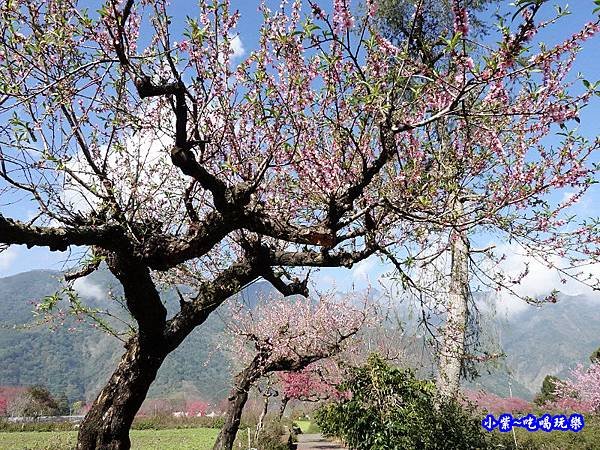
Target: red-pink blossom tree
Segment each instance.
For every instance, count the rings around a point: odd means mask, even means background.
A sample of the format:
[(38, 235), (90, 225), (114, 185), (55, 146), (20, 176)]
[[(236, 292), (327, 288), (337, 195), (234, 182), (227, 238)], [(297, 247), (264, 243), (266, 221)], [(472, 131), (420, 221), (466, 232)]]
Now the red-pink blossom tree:
[(196, 400), (189, 402), (186, 406), (186, 414), (191, 417), (201, 416), (205, 416), (208, 410), (209, 405), (207, 402), (200, 400)]
[(342, 380), (342, 375), (341, 371), (334, 361), (327, 360), (314, 363), (299, 371), (295, 372), (284, 372), (278, 375), (281, 394), (281, 401), (278, 416), (281, 419), (290, 400), (295, 400), (307, 402), (315, 402), (332, 398), (336, 399), (343, 395), (336, 387)]
[[(312, 364), (302, 370), (297, 372), (285, 372), (279, 375), (279, 378), (282, 388), (283, 399), (291, 399), (305, 401), (317, 401), (339, 396), (340, 394), (336, 387), (337, 383), (329, 377), (324, 376), (323, 371), (328, 369), (325, 369), (320, 364)], [(341, 377), (338, 381), (340, 383)]]
[[(576, 46), (598, 29), (595, 22), (560, 46), (526, 54), (525, 42), (538, 27), (533, 18), (542, 1), (532, 2), (516, 34), (507, 33), (497, 49), (483, 49), (486, 58), (474, 62), (465, 51), (467, 25), (457, 13), (457, 35), (441, 48), (440, 67), (428, 67), (379, 35), (372, 23), (375, 1), (367, 2), (367, 13), (361, 21), (353, 19), (346, 0), (334, 0), (331, 13), (310, 1), (308, 11), (299, 0), (273, 13), (265, 4), (258, 48), (238, 64), (232, 58), (231, 44), (239, 16), (226, 2), (200, 2), (197, 18), (188, 19), (184, 36), (175, 36), (167, 0), (104, 0), (97, 14), (91, 14), (75, 0), (14, 0), (0, 4), (0, 58), (0, 194), (5, 205), (25, 198), (39, 208), (33, 219), (0, 216), (0, 243), (43, 247), (62, 251), (84, 246), (88, 255), (66, 278), (68, 283), (97, 269), (103, 261), (124, 287), (125, 304), (137, 326), (129, 332), (121, 362), (92, 405), (80, 427), (77, 449), (129, 449), (129, 428), (165, 358), (224, 301), (261, 276), (286, 295), (307, 293), (307, 268), (350, 266), (376, 253), (398, 262), (404, 245), (419, 240), (431, 246), (418, 223), (435, 212), (443, 229), (460, 230), (472, 223), (484, 226), (489, 222), (519, 237), (532, 227), (542, 236), (560, 218), (550, 215), (519, 222), (496, 212), (496, 204), (535, 210), (531, 189), (543, 192), (559, 186), (582, 186), (589, 173), (585, 161), (591, 147), (569, 136), (559, 151), (546, 151), (539, 142), (550, 125), (575, 118), (575, 110), (590, 97), (569, 97), (562, 84)], [(190, 285), (196, 293), (181, 300), (179, 312), (169, 318), (156, 285)], [(444, 129), (454, 122), (450, 153), (428, 145), (436, 122)], [(464, 174), (475, 192), (456, 187), (457, 174)], [(594, 239), (593, 227), (582, 227), (578, 236)], [(455, 225), (460, 207), (469, 219)]]
[(469, 390), (465, 390), (464, 395), (465, 399), (483, 411), (484, 411), (496, 414), (509, 413), (518, 414), (531, 412), (534, 405), (527, 401), (518, 397), (502, 397), (482, 390), (478, 391)]
[(0, 386), (0, 415), (6, 415), (9, 413), (12, 403), (19, 399), (20, 397), (24, 395), (27, 390), (27, 387), (15, 386)]
[(281, 372), (300, 371), (316, 362), (336, 355), (352, 346), (355, 336), (373, 317), (372, 309), (353, 305), (351, 297), (340, 299), (330, 294), (324, 294), (317, 300), (307, 298), (264, 300), (252, 309), (238, 304), (229, 315), (227, 327), (232, 337), (236, 354), (243, 368), (235, 376), (234, 386), (230, 394), (225, 423), (214, 446), (215, 450), (231, 450), (238, 430), (241, 417), (249, 392), (253, 385), (262, 378), (274, 373)]

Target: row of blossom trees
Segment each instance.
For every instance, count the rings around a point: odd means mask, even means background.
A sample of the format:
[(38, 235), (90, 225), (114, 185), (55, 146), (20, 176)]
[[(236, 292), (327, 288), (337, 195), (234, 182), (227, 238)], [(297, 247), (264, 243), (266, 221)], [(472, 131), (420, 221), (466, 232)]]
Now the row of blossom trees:
[[(489, 248), (478, 252), (470, 246), (474, 232), (497, 230), (567, 275), (582, 278), (585, 274), (556, 267), (552, 255), (577, 261), (597, 255), (596, 224), (570, 225), (563, 212), (588, 189), (596, 172), (589, 158), (600, 144), (580, 138), (571, 126), (596, 89), (591, 83), (583, 93), (571, 92), (568, 75), (579, 46), (600, 29), (596, 20), (554, 47), (532, 45), (536, 31), (554, 27), (554, 20), (537, 20), (543, 0), (517, 0), (520, 15), (503, 28), (498, 45), (484, 46), (470, 39), (467, 10), (460, 0), (454, 1), (454, 28), (428, 48), (431, 58), (415, 57), (416, 25), (427, 12), (417, 0), (406, 37), (394, 46), (376, 27), (377, 2), (367, 1), (365, 15), (357, 21), (347, 0), (334, 0), (330, 9), (311, 1), (284, 2), (276, 12), (261, 2), (262, 23), (258, 47), (239, 63), (233, 61), (231, 45), (240, 16), (225, 0), (200, 2), (197, 15), (184, 22), (185, 36), (177, 36), (167, 0), (103, 0), (93, 14), (76, 0), (11, 0), (0, 4), (0, 79), (0, 243), (61, 250), (85, 248), (79, 266), (65, 277), (68, 284), (105, 264), (123, 286), (125, 305), (136, 324), (127, 337), (123, 357), (80, 425), (77, 449), (129, 449), (129, 428), (165, 358), (225, 300), (261, 277), (286, 296), (308, 294), (308, 282), (316, 267), (349, 267), (376, 254), (392, 262), (404, 283), (426, 293), (410, 273), (435, 266), (440, 255), (448, 255), (442, 305), (448, 314), (441, 353), (440, 388), (454, 396), (464, 358), (465, 305), (476, 258), (498, 259)], [(194, 293), (181, 298), (179, 311), (169, 316), (159, 294), (159, 287), (188, 284)], [(12, 211), (6, 206), (26, 200), (38, 208), (31, 219)], [(568, 127), (561, 143), (547, 145), (545, 139), (558, 126)], [(576, 194), (558, 205), (549, 195), (568, 187)], [(496, 287), (511, 285), (498, 271), (485, 272)], [(264, 343), (255, 365), (265, 371)], [(340, 337), (350, 333), (340, 322)]]

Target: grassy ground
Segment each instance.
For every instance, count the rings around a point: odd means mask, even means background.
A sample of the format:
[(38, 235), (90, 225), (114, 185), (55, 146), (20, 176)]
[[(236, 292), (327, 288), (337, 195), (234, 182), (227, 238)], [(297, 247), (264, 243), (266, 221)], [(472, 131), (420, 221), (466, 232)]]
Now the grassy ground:
[[(151, 430), (132, 430), (130, 434), (133, 450), (210, 450), (220, 430), (208, 428), (191, 429)], [(10, 433), (0, 433), (0, 449), (5, 450), (70, 450), (75, 446), (77, 432), (12, 432)]]
[[(210, 450), (219, 431), (213, 428), (189, 428), (185, 429), (131, 430), (132, 447), (135, 450)], [(540, 432), (530, 433), (520, 429), (515, 430), (519, 450), (596, 450), (600, 448), (600, 420), (596, 418), (586, 417), (586, 427), (579, 433), (553, 431), (549, 433)], [(0, 432), (0, 450), (72, 450), (76, 440), (76, 431), (56, 431), (54, 432)], [(502, 444), (495, 448), (507, 450), (515, 449), (512, 433), (502, 434)], [(318, 432), (318, 428), (309, 421), (294, 421), (304, 433), (313, 433)], [(500, 435), (497, 431), (493, 433)]]
[(303, 434), (309, 434), (320, 433), (320, 430), (318, 426), (314, 423), (308, 420), (297, 420), (293, 422), (301, 429), (301, 430)]

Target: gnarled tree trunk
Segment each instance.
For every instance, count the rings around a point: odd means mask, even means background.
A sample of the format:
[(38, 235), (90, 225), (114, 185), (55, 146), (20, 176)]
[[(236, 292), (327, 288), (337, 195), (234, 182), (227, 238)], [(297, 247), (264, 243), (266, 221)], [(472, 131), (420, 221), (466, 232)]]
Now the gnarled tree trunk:
[(230, 296), (240, 291), (243, 286), (258, 276), (259, 265), (246, 263), (234, 264), (212, 281), (199, 286), (197, 296), (191, 301), (180, 300), (180, 311), (167, 321), (167, 312), (151, 278), (149, 269), (135, 260), (121, 255), (112, 255), (108, 260), (109, 268), (123, 285), (128, 308), (138, 323), (139, 332), (126, 343), (126, 351), (116, 369), (96, 399), (81, 425), (78, 437), (77, 450), (126, 450), (130, 449), (129, 429), (137, 412), (141, 406), (159, 369), (167, 355), (178, 347), (194, 328), (203, 323), (212, 312)]
[(249, 390), (252, 383), (248, 380), (240, 380), (232, 390), (230, 395), (225, 422), (212, 449), (215, 450), (232, 450), (237, 432), (239, 428), (243, 409), (247, 401)]
[(258, 354), (247, 367), (235, 376), (234, 386), (230, 393), (228, 406), (224, 425), (221, 429), (212, 450), (231, 450), (233, 446), (237, 432), (239, 428), (243, 409), (247, 401), (250, 388), (260, 377), (263, 374), (259, 368), (264, 357), (264, 354)]
[(77, 450), (126, 450), (130, 448), (129, 430), (135, 416), (146, 396), (147, 392), (168, 352), (156, 348), (150, 349), (148, 345), (141, 346), (137, 335), (127, 343), (126, 350), (117, 368), (101, 391), (81, 424), (78, 436)]

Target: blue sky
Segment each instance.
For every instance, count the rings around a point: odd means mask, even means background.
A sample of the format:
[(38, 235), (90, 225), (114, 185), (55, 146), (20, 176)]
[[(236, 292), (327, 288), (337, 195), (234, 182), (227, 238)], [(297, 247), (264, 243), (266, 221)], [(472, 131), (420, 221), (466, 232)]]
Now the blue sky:
[[(34, 249), (28, 250), (23, 246), (14, 246), (0, 254), (0, 277), (9, 275), (32, 269), (46, 268), (60, 270), (68, 266), (69, 253), (52, 253), (44, 249)], [(373, 258), (356, 266), (353, 270), (339, 269), (322, 271), (317, 279), (327, 283), (335, 282), (338, 287), (349, 287), (353, 282), (358, 287), (364, 287), (368, 281), (374, 282), (387, 269), (380, 265), (377, 259)], [(257, 10), (258, 2), (247, 0), (232, 0), (232, 9), (240, 9), (241, 17), (238, 27), (240, 41), (238, 50), (241, 57), (249, 52), (257, 45), (261, 20), (261, 16)], [(593, 19), (592, 12), (594, 6), (592, 0), (576, 0), (570, 7), (572, 14), (562, 19), (557, 26), (551, 27), (552, 33), (546, 33), (542, 35), (543, 40), (550, 44), (559, 42), (580, 29), (585, 22)], [(583, 72), (591, 82), (600, 79), (600, 37), (587, 42), (576, 63), (574, 73)], [(181, 41), (184, 21), (186, 16), (194, 17), (197, 11), (192, 1), (173, 0), (171, 11), (173, 15), (173, 40)], [(600, 130), (600, 102), (596, 100), (582, 113), (581, 133), (593, 140)], [(9, 217), (24, 218), (31, 217), (36, 209), (32, 202), (22, 201), (8, 206), (5, 198), (0, 200), (0, 212)], [(575, 212), (583, 217), (597, 214), (599, 210), (597, 205), (600, 195), (599, 190), (595, 189), (576, 207)], [(276, 9), (279, 2), (267, 2), (272, 9)], [(500, 2), (503, 9), (508, 8), (509, 2)], [(326, 7), (331, 3), (321, 0), (322, 6)], [(564, 1), (548, 3), (567, 5)], [(86, 0), (86, 4), (94, 3)], [(489, 39), (493, 39), (493, 33)]]

